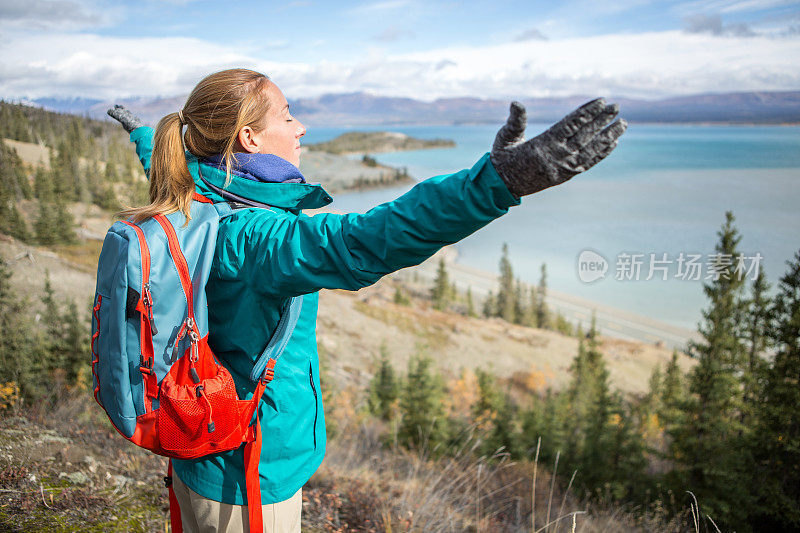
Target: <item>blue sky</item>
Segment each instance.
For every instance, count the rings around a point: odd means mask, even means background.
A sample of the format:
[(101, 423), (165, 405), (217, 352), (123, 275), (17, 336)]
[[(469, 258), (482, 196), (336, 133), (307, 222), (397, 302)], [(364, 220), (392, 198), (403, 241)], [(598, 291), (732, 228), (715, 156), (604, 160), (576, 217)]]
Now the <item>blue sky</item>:
[(103, 0), (0, 0), (0, 98), (166, 96), (185, 94), (206, 73), (235, 65), (258, 69), (269, 75), (290, 98), (357, 91), (430, 100), (438, 97), (473, 96), (498, 98), (599, 93), (646, 98), (705, 92), (800, 89), (800, 2), (777, 0), (696, 0), (668, 2), (567, 0), (562, 2), (508, 1), (369, 0), (358, 2), (299, 0), (281, 2), (178, 0), (142, 0), (135, 2), (110, 2)]

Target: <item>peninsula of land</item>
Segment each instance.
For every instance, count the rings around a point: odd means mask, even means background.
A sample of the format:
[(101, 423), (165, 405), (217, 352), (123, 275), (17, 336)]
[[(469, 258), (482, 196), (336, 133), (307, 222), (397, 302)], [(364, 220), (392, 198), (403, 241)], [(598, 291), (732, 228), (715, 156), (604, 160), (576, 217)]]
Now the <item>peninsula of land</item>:
[(361, 153), (366, 154), (376, 152), (390, 152), (416, 150), (436, 148), (446, 148), (455, 147), (456, 143), (449, 139), (421, 139), (409, 136), (404, 133), (384, 131), (368, 132), (355, 131), (344, 133), (329, 141), (307, 145), (305, 146), (311, 151), (321, 151), (341, 155)]

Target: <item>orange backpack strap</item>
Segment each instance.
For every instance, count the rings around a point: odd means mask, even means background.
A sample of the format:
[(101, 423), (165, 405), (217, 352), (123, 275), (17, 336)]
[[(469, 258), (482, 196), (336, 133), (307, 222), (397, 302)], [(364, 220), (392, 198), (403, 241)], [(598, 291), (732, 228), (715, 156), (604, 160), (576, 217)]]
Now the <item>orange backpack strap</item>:
[(164, 481), (167, 485), (169, 494), (169, 504), (171, 527), (172, 533), (182, 533), (182, 525), (180, 508), (173, 487), (173, 472), (171, 459), (169, 459), (167, 476)]
[(250, 533), (263, 533), (262, 505), (261, 500), (259, 467), (262, 441), (258, 408), (262, 396), (268, 381), (263, 379), (258, 382), (252, 399), (251, 414), (247, 417), (248, 421), (254, 416), (255, 420), (254, 425), (249, 426), (254, 430), (254, 438), (245, 444), (244, 453), (245, 479)]
[(259, 469), (258, 471), (261, 449), (261, 434), (258, 407), (266, 386), (274, 378), (274, 369), (277, 361), (286, 347), (298, 320), (302, 306), (302, 296), (292, 298), (285, 303), (279, 322), (273, 335), (251, 371), (251, 380), (257, 383), (252, 402), (245, 415), (244, 419), (249, 423), (255, 418), (254, 422), (249, 427), (253, 428), (255, 436), (246, 442), (244, 450), (245, 477), (249, 516), (251, 533), (262, 533), (263, 527)]

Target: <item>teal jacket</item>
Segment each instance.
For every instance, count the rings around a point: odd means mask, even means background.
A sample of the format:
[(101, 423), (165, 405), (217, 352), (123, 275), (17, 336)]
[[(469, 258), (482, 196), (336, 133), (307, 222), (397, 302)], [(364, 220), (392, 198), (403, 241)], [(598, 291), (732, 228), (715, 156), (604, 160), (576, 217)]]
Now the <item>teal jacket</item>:
[[(271, 209), (242, 209), (221, 220), (214, 263), (206, 289), (209, 314), (209, 344), (220, 361), (231, 371), (240, 398), (251, 398), (256, 385), (248, 379), (252, 368), (279, 322), (281, 306), (292, 296), (304, 295), (300, 318), (259, 405), (263, 445), (259, 469), (262, 504), (286, 500), (307, 482), (323, 461), (326, 444), (325, 422), (319, 382), (319, 365), (315, 332), (319, 289), (356, 290), (371, 285), (387, 274), (422, 262), (444, 246), (459, 241), (505, 213), (521, 201), (509, 192), (485, 153), (472, 168), (426, 179), (398, 198), (360, 214), (302, 214), (303, 209), (323, 207), (333, 200), (320, 185), (297, 183), (263, 183), (233, 176), (227, 191), (275, 207)], [(206, 498), (230, 504), (246, 504), (242, 448), (193, 460), (173, 460), (174, 471), (189, 488)], [(224, 172), (200, 163), (189, 153), (187, 163), (199, 193), (218, 203), (224, 200), (201, 181), (198, 174), (220, 189), (227, 179)], [(130, 138), (145, 169), (149, 169), (153, 130), (144, 126), (133, 131)]]

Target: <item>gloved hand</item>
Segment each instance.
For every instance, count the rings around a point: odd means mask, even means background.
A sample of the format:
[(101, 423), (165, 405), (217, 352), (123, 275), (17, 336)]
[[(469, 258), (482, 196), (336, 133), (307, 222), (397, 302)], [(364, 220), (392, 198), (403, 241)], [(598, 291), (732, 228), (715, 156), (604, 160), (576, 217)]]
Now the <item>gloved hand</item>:
[(125, 130), (130, 133), (137, 128), (144, 125), (141, 120), (122, 105), (115, 105), (114, 107), (107, 110), (107, 114), (121, 123)]
[(569, 114), (546, 131), (530, 140), (524, 142), (524, 131), (526, 127), (526, 112), (524, 106), (516, 101), (511, 103), (509, 116), (506, 123), (497, 134), (490, 156), (493, 165), (512, 193), (518, 197), (525, 196), (562, 183), (593, 166), (608, 155), (617, 146), (617, 140), (627, 127), (627, 121), (621, 119), (607, 127), (614, 119), (620, 110), (617, 104), (607, 105), (602, 97), (585, 104)]

